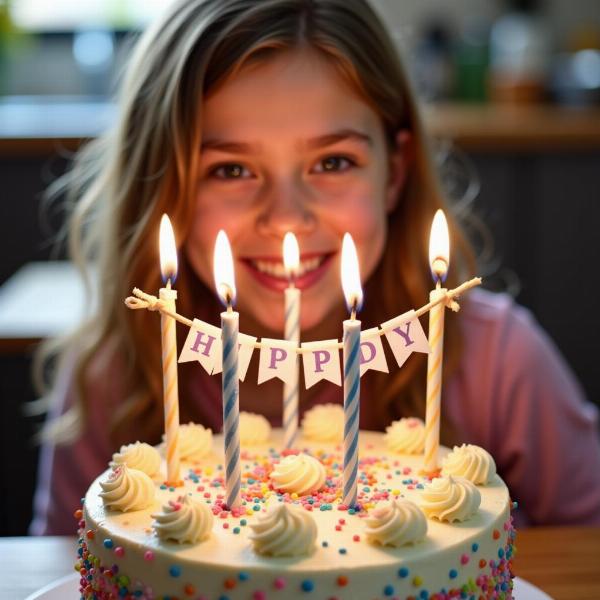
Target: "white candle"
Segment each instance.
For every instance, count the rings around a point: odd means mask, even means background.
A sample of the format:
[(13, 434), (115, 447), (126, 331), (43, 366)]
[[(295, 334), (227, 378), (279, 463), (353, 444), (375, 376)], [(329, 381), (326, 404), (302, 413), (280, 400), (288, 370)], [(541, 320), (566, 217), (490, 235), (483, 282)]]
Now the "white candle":
[(241, 475), (240, 452), (239, 410), (238, 348), (239, 314), (232, 310), (236, 294), (233, 261), (230, 245), (225, 232), (221, 230), (217, 236), (214, 255), (214, 274), (217, 293), (227, 307), (227, 311), (221, 313), (222, 343), (222, 393), (223, 415), (223, 429), (225, 464), (226, 502), (228, 508), (232, 509), (240, 506)]
[[(443, 353), (445, 304), (441, 302), (431, 309), (429, 319), (429, 343), (431, 351), (428, 357), (425, 428), (424, 472), (433, 473), (438, 470), (439, 433), (440, 429)], [(435, 215), (431, 230), (429, 250), (429, 260), (432, 273), (437, 287), (430, 292), (430, 301), (434, 301), (446, 295), (447, 290), (441, 287), (441, 282), (445, 279), (449, 264), (449, 237), (447, 224), (443, 211), (438, 210)]]
[(355, 508), (357, 500), (357, 479), (359, 452), (360, 384), (360, 334), (361, 322), (356, 319), (356, 313), (362, 305), (362, 291), (357, 254), (352, 238), (347, 232), (343, 238), (341, 268), (342, 285), (348, 307), (351, 313), (351, 318), (343, 322), (344, 391), (343, 491), (342, 500), (343, 504), (349, 508)]
[[(163, 401), (164, 409), (167, 479), (170, 484), (177, 485), (179, 481), (180, 460), (178, 442), (179, 415), (176, 328), (176, 321), (171, 317), (161, 313), (161, 334), (163, 385)], [(173, 313), (176, 312), (177, 291), (171, 288), (176, 277), (177, 269), (177, 260), (176, 249), (173, 231), (168, 217), (163, 214), (160, 225), (159, 244), (161, 271), (163, 278), (167, 282), (166, 287), (159, 289), (159, 297), (166, 309)]]
[[(293, 233), (287, 232), (284, 238), (283, 247), (284, 267), (289, 280), (289, 285), (285, 292), (285, 305), (284, 334), (285, 340), (295, 342), (298, 346), (300, 338), (300, 322), (301, 292), (294, 284), (294, 278), (297, 274), (299, 263), (299, 250), (296, 238)], [(299, 370), (298, 355), (296, 355), (293, 376), (290, 382), (284, 383), (283, 400), (283, 413), (284, 447), (288, 449), (293, 447), (297, 438), (298, 428), (299, 386)]]

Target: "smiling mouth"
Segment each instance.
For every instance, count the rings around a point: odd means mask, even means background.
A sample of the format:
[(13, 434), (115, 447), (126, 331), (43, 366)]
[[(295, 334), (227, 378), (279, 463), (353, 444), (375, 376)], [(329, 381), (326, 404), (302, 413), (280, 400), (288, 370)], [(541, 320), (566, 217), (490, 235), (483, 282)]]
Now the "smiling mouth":
[[(245, 258), (241, 259), (243, 263), (260, 282), (270, 287), (278, 289), (283, 289), (289, 285), (290, 280), (283, 263), (279, 258), (262, 257), (258, 258)], [(300, 263), (293, 279), (296, 286), (300, 288), (305, 288), (310, 286), (316, 282), (325, 271), (335, 252), (327, 253), (315, 253), (301, 257)]]

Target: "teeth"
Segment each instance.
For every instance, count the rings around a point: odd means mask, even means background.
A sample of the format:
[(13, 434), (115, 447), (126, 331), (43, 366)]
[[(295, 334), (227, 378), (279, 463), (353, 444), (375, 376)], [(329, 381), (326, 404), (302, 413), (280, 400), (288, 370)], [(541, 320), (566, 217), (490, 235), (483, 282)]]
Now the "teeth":
[[(253, 266), (258, 270), (271, 276), (283, 279), (287, 278), (286, 272), (282, 262), (264, 261), (256, 260), (258, 261), (252, 261)], [(318, 268), (322, 263), (324, 259), (324, 256), (302, 260), (297, 271), (297, 277), (301, 276)]]

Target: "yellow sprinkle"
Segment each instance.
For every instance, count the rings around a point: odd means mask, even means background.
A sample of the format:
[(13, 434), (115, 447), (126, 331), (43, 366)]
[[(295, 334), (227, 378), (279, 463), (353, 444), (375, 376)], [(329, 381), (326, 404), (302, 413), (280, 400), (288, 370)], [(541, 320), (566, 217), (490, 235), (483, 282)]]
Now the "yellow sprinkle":
[(415, 586), (419, 586), (421, 585), (423, 581), (421, 577), (419, 576), (415, 576), (413, 580), (413, 585)]
[(211, 467), (206, 467), (205, 470), (205, 474), (208, 475), (212, 475), (213, 473), (213, 468)]
[(295, 500), (296, 499), (298, 498), (298, 494), (294, 492), (294, 493), (291, 494), (291, 498)]
[(397, 496), (398, 494), (399, 496), (400, 492), (398, 489), (394, 489), (393, 491), (392, 489), (392, 494)]
[(247, 516), (252, 516), (254, 514), (253, 510), (249, 509), (248, 508), (246, 512)]

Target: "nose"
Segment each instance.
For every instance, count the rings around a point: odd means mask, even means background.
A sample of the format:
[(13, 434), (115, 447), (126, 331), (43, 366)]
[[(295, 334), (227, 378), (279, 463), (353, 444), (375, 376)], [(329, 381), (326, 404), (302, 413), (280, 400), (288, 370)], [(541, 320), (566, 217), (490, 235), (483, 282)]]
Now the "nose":
[(262, 235), (282, 239), (286, 232), (290, 231), (298, 235), (311, 233), (316, 228), (316, 216), (311, 208), (310, 191), (299, 181), (273, 181), (266, 190), (263, 207), (258, 216), (256, 224), (258, 232)]

